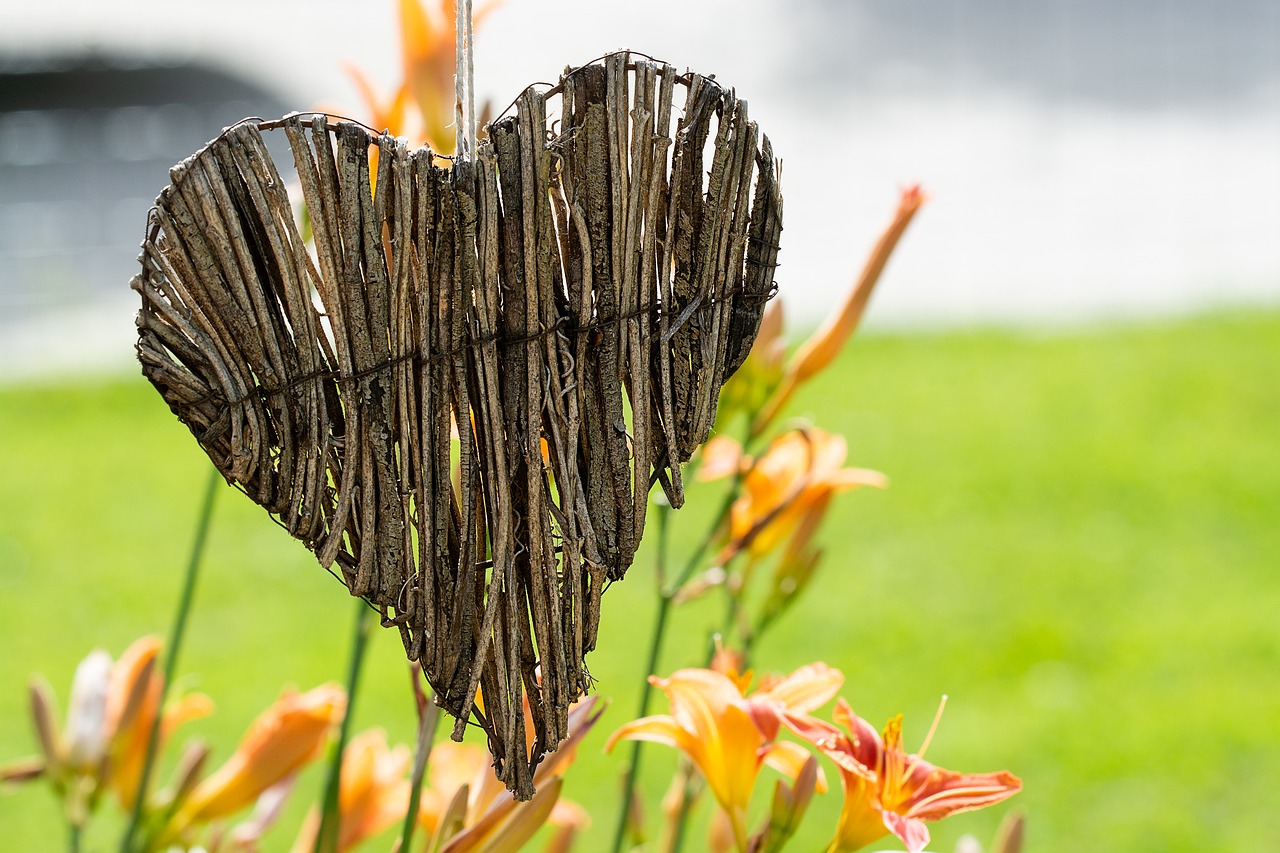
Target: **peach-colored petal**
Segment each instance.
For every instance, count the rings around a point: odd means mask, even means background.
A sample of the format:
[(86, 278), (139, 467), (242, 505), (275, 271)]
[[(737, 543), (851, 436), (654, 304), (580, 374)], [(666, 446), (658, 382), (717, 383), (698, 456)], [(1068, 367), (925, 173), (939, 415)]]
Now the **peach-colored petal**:
[(835, 697), (843, 683), (844, 677), (842, 672), (822, 662), (816, 662), (801, 667), (782, 679), (770, 683), (754, 694), (753, 699), (777, 701), (793, 712), (808, 713), (824, 705)]
[(752, 556), (762, 557), (770, 553), (787, 537), (803, 537), (795, 546), (803, 551), (824, 514), (829, 497), (834, 493), (859, 486), (884, 486), (888, 482), (880, 473), (863, 469), (842, 469), (848, 451), (844, 438), (816, 428), (790, 430), (775, 438), (763, 455), (751, 464), (745, 477), (743, 491), (730, 510), (730, 542), (719, 558), (723, 563), (745, 548)]
[(730, 476), (737, 472), (744, 459), (741, 445), (730, 436), (722, 433), (713, 437), (702, 446), (701, 455), (701, 464), (698, 469), (696, 476), (699, 481), (710, 481)]
[(887, 834), (891, 833), (901, 840), (909, 853), (921, 853), (928, 845), (930, 838), (930, 833), (922, 820), (897, 814), (890, 811), (884, 810), (879, 813)]
[(562, 789), (563, 781), (562, 777), (553, 777), (538, 788), (532, 799), (509, 810), (492, 811), (479, 821), (451, 838), (443, 847), (442, 853), (516, 853), (547, 820)]
[[(132, 810), (141, 778), (141, 772), (163, 689), (163, 676), (157, 669), (161, 642), (157, 636), (144, 636), (128, 647), (112, 669), (108, 714), (109, 727), (112, 733), (110, 785), (123, 809)], [(181, 698), (167, 708), (163, 717), (157, 743), (157, 753), (161, 750), (176, 727), (187, 721), (205, 716), (212, 712), (212, 703), (207, 697), (195, 693)]]
[[(140, 784), (142, 768), (160, 694), (162, 675), (153, 672), (152, 683), (140, 707), (127, 728), (117, 732), (113, 745), (112, 771), (110, 785), (124, 811), (131, 811)], [(168, 705), (162, 717), (156, 751), (163, 748), (177, 728), (188, 722), (209, 716), (213, 710), (212, 700), (204, 694), (185, 694)]]
[(427, 849), (437, 851), (443, 841), (455, 834), (464, 827), (468, 809), (467, 805), (470, 791), (469, 785), (464, 784), (440, 801), (443, 805), (438, 810), (431, 812), (419, 811), (419, 824), (432, 834), (432, 840)]
[[(389, 749), (384, 731), (375, 729), (363, 732), (353, 738), (344, 751), (339, 793), (338, 812), (339, 816), (337, 852), (345, 853), (405, 817), (409, 801), (410, 782), (406, 775), (410, 762), (409, 748), (403, 745)], [(318, 810), (314, 809), (293, 847), (298, 853), (312, 849), (320, 823)]]
[(756, 751), (764, 738), (744, 706), (738, 687), (724, 674), (702, 669), (679, 670), (669, 678), (655, 682), (666, 692), (671, 704), (672, 714), (679, 728), (692, 737), (693, 744), (686, 749), (707, 780), (709, 786), (724, 808), (734, 817), (737, 810), (745, 811), (759, 766)]
[(847, 468), (833, 473), (826, 478), (825, 485), (834, 490), (840, 491), (864, 486), (883, 489), (889, 486), (889, 478), (881, 472), (872, 469), (856, 468)]
[(909, 815), (924, 820), (937, 820), (952, 814), (983, 808), (1008, 798), (1021, 789), (1021, 780), (1007, 772), (980, 774), (963, 774), (947, 771), (921, 761), (916, 767), (925, 779), (917, 781), (918, 787), (910, 805)]
[(489, 756), (483, 748), (470, 744), (445, 741), (433, 746), (427, 770), (426, 783), (422, 791), (419, 809), (419, 824), (432, 833), (437, 832), (449, 813), (459, 791), (466, 791), (459, 807), (462, 816), (458, 820), (465, 818), (467, 811), (475, 811), (468, 808), (474, 781), (483, 778), (489, 767)]
[(108, 730), (114, 735), (129, 727), (135, 716), (146, 713), (146, 706), (150, 703), (154, 715), (154, 704), (158, 701), (160, 677), (154, 670), (161, 645), (160, 639), (152, 634), (138, 639), (125, 650), (112, 668), (108, 696), (106, 713)]
[[(768, 763), (794, 778), (811, 756), (801, 745), (774, 743), (781, 721), (807, 732), (810, 719), (799, 709), (811, 709), (826, 702), (843, 679), (837, 671), (823, 664), (815, 664), (773, 681), (760, 691), (749, 693), (750, 676), (704, 669), (681, 669), (667, 678), (651, 677), (650, 681), (667, 695), (672, 715), (649, 717), (626, 724), (611, 736), (609, 748), (622, 738), (645, 739), (679, 748), (699, 770), (725, 814), (738, 848), (744, 850), (748, 840), (745, 827), (746, 811), (761, 765)], [(823, 724), (827, 736), (835, 730), (828, 724)]]

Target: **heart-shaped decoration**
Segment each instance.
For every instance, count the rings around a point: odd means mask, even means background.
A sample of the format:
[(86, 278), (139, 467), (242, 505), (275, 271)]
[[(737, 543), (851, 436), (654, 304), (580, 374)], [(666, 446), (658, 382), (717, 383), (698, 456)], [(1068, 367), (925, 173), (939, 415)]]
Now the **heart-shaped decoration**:
[[(455, 738), (472, 717), (486, 730), (499, 776), (519, 797), (531, 796), (533, 768), (566, 737), (567, 709), (592, 683), (583, 656), (595, 646), (602, 589), (628, 569), (642, 534), (649, 489), (659, 482), (673, 507), (684, 502), (679, 467), (709, 434), (720, 389), (749, 351), (772, 288), (782, 206), (769, 142), (748, 119), (746, 104), (713, 80), (619, 53), (568, 72), (548, 94), (525, 90), (513, 116), (491, 123), (474, 160), (442, 167), (434, 153), (326, 116), (241, 122), (171, 171), (171, 184), (159, 195), (133, 286), (142, 296), (137, 351), (145, 374), (226, 477), (276, 518), (400, 631), (408, 657), (420, 661), (441, 705), (458, 718)], [(303, 238), (282, 176), (261, 135), (280, 128), (288, 139), (312, 241)], [(534, 723), (533, 746), (527, 749), (522, 700), (527, 693)], [(547, 98), (559, 95), (559, 120), (548, 122)], [(686, 94), (673, 133), (677, 83)]]

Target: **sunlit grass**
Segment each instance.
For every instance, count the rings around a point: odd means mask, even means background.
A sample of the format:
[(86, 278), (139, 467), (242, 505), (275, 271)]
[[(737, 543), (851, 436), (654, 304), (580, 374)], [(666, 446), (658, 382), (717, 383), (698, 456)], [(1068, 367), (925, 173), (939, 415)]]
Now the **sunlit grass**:
[[(849, 438), (849, 463), (889, 473), (892, 488), (840, 496), (825, 528), (826, 557), (812, 588), (758, 648), (757, 668), (783, 671), (819, 657), (846, 671), (845, 695), (858, 713), (876, 722), (903, 710), (909, 747), (922, 737), (942, 692), (952, 697), (929, 758), (965, 772), (1010, 768), (1027, 783), (1014, 803), (1028, 811), (1034, 850), (1188, 851), (1266, 849), (1280, 834), (1280, 822), (1265, 793), (1280, 774), (1280, 685), (1280, 380), (1280, 312), (1041, 336), (996, 332), (867, 336), (795, 399), (791, 410)], [(143, 379), (126, 378), (110, 384), (0, 389), (0, 721), (0, 760), (33, 752), (24, 690), (29, 673), (44, 672), (64, 700), (75, 663), (95, 644), (117, 653), (139, 634), (166, 632), (208, 462)], [(218, 761), (285, 683), (306, 687), (343, 677), (353, 609), (343, 587), (242, 495), (221, 493), (183, 664), (187, 686), (213, 695), (219, 712), (190, 730), (211, 739)], [(569, 775), (567, 794), (588, 806), (596, 823), (579, 850), (599, 850), (611, 836), (622, 757), (600, 754), (602, 739), (634, 709), (654, 599), (649, 551), (606, 597), (600, 648), (587, 662), (612, 705)], [(411, 733), (409, 688), (396, 632), (379, 631), (356, 706), (358, 728), (381, 724), (403, 742)], [(62, 850), (65, 837), (49, 792), (27, 788), (0, 795), (6, 849)], [(715, 598), (678, 612), (663, 669), (699, 663), (722, 610)], [(948, 850), (963, 831), (988, 837), (1004, 808), (936, 825), (933, 849)], [(644, 758), (652, 824), (675, 756), (656, 746)], [(310, 775), (268, 849), (287, 851), (307, 800), (319, 794), (320, 774)], [(839, 797), (817, 805), (795, 850), (815, 849), (830, 832)], [(690, 544), (700, 533), (697, 505), (676, 514), (673, 542)], [(112, 835), (92, 834), (89, 849), (109, 849)]]

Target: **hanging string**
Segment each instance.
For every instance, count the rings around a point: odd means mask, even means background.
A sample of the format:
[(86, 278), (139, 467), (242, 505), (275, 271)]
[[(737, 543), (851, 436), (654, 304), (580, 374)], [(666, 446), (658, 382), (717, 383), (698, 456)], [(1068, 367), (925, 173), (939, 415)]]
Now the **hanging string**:
[(455, 112), (456, 156), (464, 160), (470, 160), (474, 155), (476, 143), (473, 40), (472, 0), (461, 0), (455, 3)]
[(477, 145), (477, 133), (474, 85), (474, 52), (473, 5), (472, 0), (465, 0), (466, 18), (466, 51), (467, 63), (466, 74), (468, 102), (467, 107), (467, 133), (469, 152), (475, 152)]

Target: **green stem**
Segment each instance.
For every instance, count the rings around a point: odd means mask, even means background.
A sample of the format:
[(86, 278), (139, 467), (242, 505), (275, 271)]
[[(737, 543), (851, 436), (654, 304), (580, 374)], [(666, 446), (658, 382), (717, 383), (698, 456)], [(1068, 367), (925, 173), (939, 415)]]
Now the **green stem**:
[[(670, 508), (659, 504), (658, 551), (656, 561), (656, 574), (658, 585), (658, 609), (646, 661), (645, 680), (641, 693), (636, 718), (647, 717), (654, 689), (647, 678), (657, 671), (671, 607), (677, 594), (699, 567), (736, 499), (741, 479), (739, 475), (730, 487), (706, 534), (688, 560), (674, 583), (666, 586), (666, 569), (668, 550), (668, 527)], [(612, 849), (613, 853), (621, 853), (638, 777), (643, 741), (632, 741), (630, 759), (624, 785), (621, 809)]]
[[(429, 692), (424, 706), (419, 709), (420, 721), (418, 733), (408, 809), (403, 826), (399, 850), (408, 853), (416, 825), (420, 802), (420, 797), (426, 769), (432, 749), (433, 741), (439, 718), (439, 708)], [(415, 693), (417, 686), (418, 671), (416, 667), (412, 671), (412, 676), (415, 680)]]
[(69, 849), (70, 853), (80, 853), (81, 847), (82, 827), (72, 822), (69, 826)]
[[(664, 504), (659, 504), (658, 554), (656, 560), (656, 573), (659, 597), (657, 613), (646, 664), (645, 678), (638, 707), (637, 719), (647, 716), (654, 688), (647, 679), (658, 667), (670, 610), (678, 593), (690, 580), (701, 564), (738, 497), (746, 473), (740, 470), (735, 475), (706, 533), (682, 569), (674, 584), (666, 585), (666, 569), (668, 545), (667, 526), (670, 509)], [(643, 741), (632, 741), (630, 760), (625, 780), (620, 813), (612, 849), (613, 853), (621, 853), (637, 781)], [(759, 436), (751, 433), (743, 445), (744, 454)]]
[[(668, 544), (668, 525), (670, 509), (665, 503), (657, 506), (658, 530), (658, 539), (655, 572), (659, 597), (657, 614), (645, 669), (646, 677), (639, 701), (637, 719), (647, 716), (651, 697), (651, 686), (646, 678), (656, 670), (668, 615), (674, 594), (665, 587)], [(619, 817), (612, 849), (614, 853), (621, 853), (632, 809), (632, 804), (640, 763), (641, 741), (632, 741), (631, 754), (625, 779)]]
[(165, 647), (165, 663), (158, 704), (150, 728), (142, 767), (130, 817), (120, 848), (121, 853), (132, 853), (157, 753), (164, 705), (168, 691), (175, 678), (180, 650), (193, 601), (200, 563), (205, 549), (218, 485), (222, 478), (217, 469), (211, 469), (197, 522), (196, 531), (168, 643)]
[(356, 599), (357, 615), (352, 642), (351, 656), (346, 683), (347, 705), (339, 730), (338, 740), (333, 747), (327, 771), (320, 825), (314, 846), (315, 853), (332, 853), (336, 852), (340, 825), (339, 798), (342, 760), (349, 737), (357, 689), (370, 630), (372, 608), (362, 599)]

